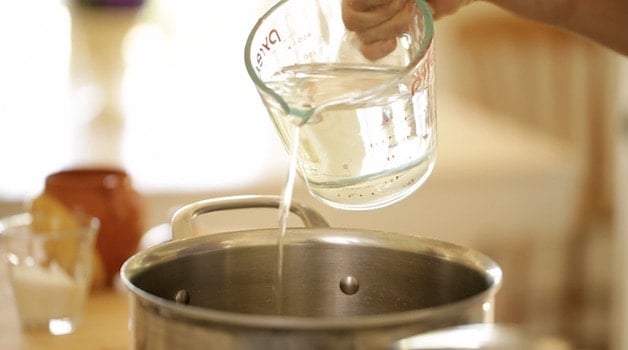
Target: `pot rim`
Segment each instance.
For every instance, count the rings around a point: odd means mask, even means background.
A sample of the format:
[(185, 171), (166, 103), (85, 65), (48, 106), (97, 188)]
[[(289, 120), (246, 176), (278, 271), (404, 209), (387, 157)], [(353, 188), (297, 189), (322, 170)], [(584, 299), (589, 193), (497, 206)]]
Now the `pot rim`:
[[(284, 244), (299, 242), (340, 242), (348, 237), (353, 238), (368, 239), (369, 247), (396, 248), (410, 252), (428, 252), (443, 259), (456, 262), (483, 273), (489, 284), (484, 291), (454, 302), (432, 307), (373, 315), (312, 317), (269, 315), (230, 312), (191, 305), (185, 305), (148, 293), (131, 282), (134, 276), (155, 264), (176, 259), (191, 254), (207, 251), (208, 244), (215, 243), (217, 249), (224, 249), (242, 242), (253, 246), (251, 239), (262, 239), (267, 242), (276, 243), (277, 228), (273, 229), (261, 229), (216, 233), (166, 242), (137, 253), (125, 261), (121, 269), (121, 281), (141, 304), (157, 310), (171, 319), (181, 319), (188, 323), (213, 324), (259, 329), (288, 330), (343, 330), (361, 328), (383, 328), (425, 319), (445, 317), (457, 313), (462, 309), (474, 304), (483, 304), (491, 299), (501, 287), (502, 279), (502, 270), (491, 258), (476, 250), (448, 242), (422, 236), (371, 230), (362, 230), (330, 228), (289, 228)], [(181, 249), (185, 249), (185, 254), (177, 254)]]

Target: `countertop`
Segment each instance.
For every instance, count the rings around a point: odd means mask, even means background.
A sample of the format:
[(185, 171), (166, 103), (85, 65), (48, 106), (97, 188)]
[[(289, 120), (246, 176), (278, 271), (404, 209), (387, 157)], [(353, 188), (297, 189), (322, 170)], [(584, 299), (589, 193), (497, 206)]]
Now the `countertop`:
[(71, 350), (77, 349), (84, 350), (121, 350), (130, 348), (130, 335), (128, 325), (129, 316), (128, 297), (127, 293), (119, 288), (100, 289), (91, 292), (86, 305), (86, 310), (83, 322), (72, 334), (55, 336), (44, 330), (40, 331), (25, 331), (20, 328), (19, 321), (12, 293), (8, 284), (6, 269), (2, 267), (0, 274), (0, 310), (2, 310), (0, 318), (0, 349), (13, 350), (54, 350), (58, 349)]

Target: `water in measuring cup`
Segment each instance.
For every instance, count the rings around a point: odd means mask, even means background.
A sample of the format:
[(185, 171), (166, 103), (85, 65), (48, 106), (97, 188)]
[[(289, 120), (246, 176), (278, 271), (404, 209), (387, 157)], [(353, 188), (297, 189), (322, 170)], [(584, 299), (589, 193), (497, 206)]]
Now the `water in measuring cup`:
[(354, 210), (375, 209), (398, 201), (412, 193), (425, 182), (434, 167), (436, 140), (434, 105), (431, 82), (420, 84), (421, 88), (413, 91), (412, 82), (400, 81), (390, 84), (380, 97), (363, 101), (358, 103), (349, 98), (347, 102), (323, 109), (315, 114), (304, 124), (298, 127), (299, 115), (305, 115), (317, 106), (334, 99), (379, 86), (391, 80), (391, 76), (398, 73), (397, 69), (363, 65), (355, 66), (327, 64), (312, 64), (288, 67), (264, 83), (286, 101), (292, 112), (289, 116), (278, 106), (267, 106), (283, 139), (293, 141), (294, 128), (300, 129), (300, 140), (298, 151), (299, 172), (306, 182), (311, 193), (333, 207)]

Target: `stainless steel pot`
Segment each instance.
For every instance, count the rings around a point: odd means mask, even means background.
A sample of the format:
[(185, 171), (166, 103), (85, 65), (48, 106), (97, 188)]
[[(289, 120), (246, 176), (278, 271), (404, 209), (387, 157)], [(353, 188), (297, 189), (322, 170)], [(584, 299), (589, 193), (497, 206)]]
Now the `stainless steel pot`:
[(272, 196), (238, 196), (200, 201), (184, 207), (174, 215), (172, 225), (174, 240), (145, 250), (130, 258), (122, 267), (121, 277), (131, 294), (131, 328), (134, 349), (386, 349), (397, 340), (434, 329), (472, 323), (492, 322), (494, 297), (501, 283), (501, 271), (494, 261), (476, 251), (449, 243), (415, 236), (376, 231), (331, 228), (314, 210), (294, 203), (290, 210), (301, 218), (306, 227), (289, 229), (284, 240), (284, 260), (281, 307), (275, 302), (277, 274), (277, 228), (261, 229), (203, 235), (194, 228), (196, 216), (213, 211), (239, 208), (278, 207), (280, 198)]

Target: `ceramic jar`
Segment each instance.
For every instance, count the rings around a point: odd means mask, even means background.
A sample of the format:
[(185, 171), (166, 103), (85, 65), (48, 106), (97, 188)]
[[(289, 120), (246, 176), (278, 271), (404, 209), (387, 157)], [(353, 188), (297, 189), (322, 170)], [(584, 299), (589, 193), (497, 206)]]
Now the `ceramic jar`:
[(130, 177), (125, 171), (115, 168), (81, 168), (62, 170), (46, 177), (44, 193), (53, 196), (71, 210), (77, 212), (92, 215), (98, 218), (101, 224), (96, 244), (96, 250), (99, 254), (105, 270), (107, 284), (111, 285), (113, 278), (117, 276), (124, 261), (135, 253), (144, 230), (144, 210), (141, 196), (134, 188)]

